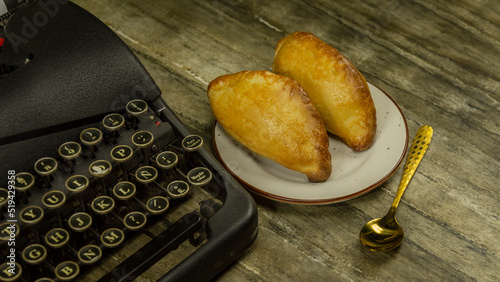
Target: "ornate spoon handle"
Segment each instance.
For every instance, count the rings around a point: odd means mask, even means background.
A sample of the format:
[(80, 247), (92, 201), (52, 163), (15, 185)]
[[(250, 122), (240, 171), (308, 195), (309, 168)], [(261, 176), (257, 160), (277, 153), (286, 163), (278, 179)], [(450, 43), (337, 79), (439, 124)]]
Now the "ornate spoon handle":
[(412, 178), (426, 151), (431, 141), (433, 133), (433, 129), (429, 126), (422, 126), (418, 131), (412, 142), (411, 146), (404, 169), (401, 181), (399, 185), (397, 193), (395, 198), (391, 206), (390, 213), (395, 213), (401, 198), (407, 186)]

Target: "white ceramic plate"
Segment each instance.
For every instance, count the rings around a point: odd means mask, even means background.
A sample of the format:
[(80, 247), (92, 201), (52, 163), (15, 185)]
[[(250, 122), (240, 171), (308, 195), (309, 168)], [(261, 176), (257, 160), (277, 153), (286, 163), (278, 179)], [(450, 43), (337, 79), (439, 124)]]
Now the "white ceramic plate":
[(290, 170), (274, 162), (251, 151), (229, 135), (219, 123), (215, 124), (213, 134), (214, 145), (217, 156), (223, 165), (249, 190), (262, 196), (279, 201), (297, 204), (325, 204), (343, 201), (358, 197), (369, 192), (387, 180), (397, 169), (402, 162), (406, 153), (408, 142), (408, 131), (405, 118), (398, 106), (387, 94), (377, 87), (369, 83), (370, 89), (377, 113), (377, 130), (374, 142), (371, 148), (362, 152), (355, 152), (344, 144), (338, 139), (330, 134), (330, 145), (329, 149), (332, 156), (332, 176), (324, 183), (310, 183), (304, 174)]

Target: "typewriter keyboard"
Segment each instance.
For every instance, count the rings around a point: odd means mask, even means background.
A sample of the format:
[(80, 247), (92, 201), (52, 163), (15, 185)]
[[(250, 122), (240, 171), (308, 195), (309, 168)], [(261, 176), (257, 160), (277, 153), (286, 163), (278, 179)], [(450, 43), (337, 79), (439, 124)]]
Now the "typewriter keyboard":
[(68, 136), (68, 141), (55, 145), (53, 156), (40, 156), (33, 166), (25, 171), (10, 171), (8, 187), (0, 189), (0, 239), (2, 259), (7, 258), (0, 266), (0, 281), (66, 281), (84, 277), (90, 271), (107, 273), (103, 268), (114, 261), (127, 260), (118, 252), (124, 248), (133, 253), (161, 234), (163, 244), (171, 244), (168, 250), (173, 250), (186, 241), (195, 246), (203, 244), (209, 236), (205, 230), (203, 213), (199, 211), (205, 201), (216, 207), (222, 205), (222, 199), (216, 199), (205, 190), (216, 189), (217, 184), (212, 181), (212, 171), (205, 166), (196, 151), (203, 146), (203, 139), (195, 134), (180, 139), (168, 122), (162, 122), (143, 100), (133, 100), (126, 105), (126, 112), (109, 114), (96, 124), (81, 130), (79, 136)]

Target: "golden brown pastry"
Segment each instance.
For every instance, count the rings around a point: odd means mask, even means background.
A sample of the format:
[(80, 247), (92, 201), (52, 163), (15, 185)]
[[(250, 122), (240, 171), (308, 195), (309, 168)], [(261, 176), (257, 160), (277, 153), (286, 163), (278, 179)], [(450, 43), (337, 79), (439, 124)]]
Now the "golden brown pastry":
[(364, 78), (348, 59), (337, 50), (310, 33), (304, 32), (296, 32), (281, 39), (277, 44), (273, 66), (273, 72), (287, 76), (299, 82), (321, 115), (328, 131), (340, 137), (344, 143), (356, 151), (362, 151), (367, 149), (372, 145), (376, 130), (376, 112), (369, 88)]
[(310, 182), (319, 182), (326, 181), (331, 173), (331, 156), (328, 149), (329, 145), (329, 140), (325, 126), (319, 114), (307, 95), (296, 81), (284, 76), (274, 74), (268, 71), (243, 71), (238, 73), (221, 76), (211, 82), (208, 87), (208, 95), (212, 110), (216, 118), (228, 133), (249, 149), (278, 163), (288, 168), (306, 174)]

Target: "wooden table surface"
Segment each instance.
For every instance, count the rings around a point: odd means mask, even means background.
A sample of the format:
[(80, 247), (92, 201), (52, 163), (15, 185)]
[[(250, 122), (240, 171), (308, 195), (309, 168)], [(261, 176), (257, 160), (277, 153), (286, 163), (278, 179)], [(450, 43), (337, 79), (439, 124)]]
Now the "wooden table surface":
[[(406, 236), (400, 249), (385, 253), (367, 251), (359, 242), (359, 231), (368, 220), (385, 215), (393, 199), (402, 173), (402, 167), (384, 184), (364, 196), (340, 203), (318, 206), (304, 206), (282, 203), (255, 196), (259, 214), (259, 234), (254, 244), (233, 264), (217, 277), (217, 281), (402, 281), (406, 280), (453, 281), (498, 281), (500, 277), (500, 192), (499, 188), (500, 142), (500, 4), (494, 0), (428, 1), (372, 1), (350, 0), (335, 1), (191, 0), (185, 1), (73, 0), (98, 17), (117, 33), (136, 54), (158, 84), (167, 103), (194, 132), (203, 136), (211, 151), (213, 118), (206, 94), (207, 83), (219, 76), (244, 70), (271, 70), (275, 46), (279, 39), (295, 31), (310, 31), (346, 55), (368, 81), (378, 86), (394, 99), (406, 117), (410, 140), (422, 124), (434, 127), (434, 137), (427, 153), (402, 200), (398, 213), (398, 220), (404, 228)], [(145, 281), (155, 278), (145, 275), (138, 280)]]

